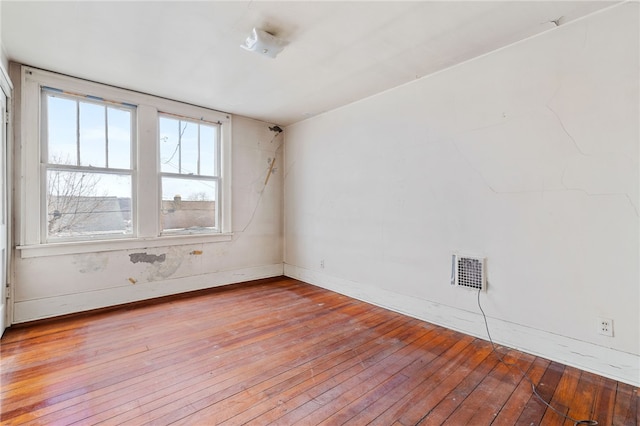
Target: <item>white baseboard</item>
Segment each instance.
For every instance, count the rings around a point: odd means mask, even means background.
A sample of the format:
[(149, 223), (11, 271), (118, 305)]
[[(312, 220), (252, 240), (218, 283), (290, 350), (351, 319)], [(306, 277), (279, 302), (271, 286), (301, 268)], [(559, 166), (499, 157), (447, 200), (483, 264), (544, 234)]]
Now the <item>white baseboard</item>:
[(157, 281), (82, 293), (16, 302), (14, 306), (14, 324), (100, 308), (197, 290), (210, 288), (265, 278), (275, 277), (283, 275), (283, 265), (280, 263), (269, 265), (219, 272), (208, 274), (162, 281)]
[[(491, 334), (494, 342), (554, 361), (636, 386), (640, 386), (640, 355), (632, 354), (518, 324), (491, 317), (490, 322)], [(467, 334), (487, 340), (486, 332), (481, 314), (468, 311), (401, 294), (351, 281), (333, 277), (321, 272), (284, 264), (284, 275), (311, 284), (403, 314)]]

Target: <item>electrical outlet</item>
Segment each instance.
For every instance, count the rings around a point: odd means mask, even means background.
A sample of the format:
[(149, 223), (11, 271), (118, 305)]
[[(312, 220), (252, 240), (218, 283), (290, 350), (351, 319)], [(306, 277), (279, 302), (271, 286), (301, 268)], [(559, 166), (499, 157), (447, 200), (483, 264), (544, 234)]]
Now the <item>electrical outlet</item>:
[(320, 263), (320, 268), (323, 269), (324, 269), (325, 266), (324, 261), (325, 260), (321, 260)]
[(611, 337), (613, 337), (613, 319), (599, 317), (597, 322), (598, 332), (599, 334)]

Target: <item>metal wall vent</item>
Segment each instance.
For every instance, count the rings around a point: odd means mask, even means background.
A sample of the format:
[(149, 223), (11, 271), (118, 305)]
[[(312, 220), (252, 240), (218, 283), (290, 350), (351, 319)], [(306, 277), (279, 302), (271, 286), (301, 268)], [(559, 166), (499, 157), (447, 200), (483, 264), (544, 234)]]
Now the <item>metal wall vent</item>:
[(452, 284), (456, 286), (474, 290), (486, 290), (486, 259), (481, 257), (477, 257), (457, 255), (453, 255), (452, 269)]

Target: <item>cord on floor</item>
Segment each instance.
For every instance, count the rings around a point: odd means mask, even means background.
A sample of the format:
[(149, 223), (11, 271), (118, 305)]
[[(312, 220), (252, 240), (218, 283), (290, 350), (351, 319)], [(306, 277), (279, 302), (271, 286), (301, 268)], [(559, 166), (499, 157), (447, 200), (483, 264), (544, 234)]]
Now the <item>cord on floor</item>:
[(496, 353), (498, 358), (501, 363), (508, 367), (516, 367), (521, 373), (524, 379), (525, 379), (530, 383), (534, 395), (545, 405), (559, 415), (575, 423), (574, 426), (581, 425), (587, 425), (594, 426), (598, 425), (598, 421), (589, 419), (587, 420), (577, 420), (561, 412), (548, 403), (538, 392), (534, 383), (530, 377), (527, 374), (518, 364), (505, 361), (502, 355), (497, 349), (491, 336), (486, 315), (480, 302), (480, 294), (481, 290), (479, 289), (477, 293), (477, 303), (484, 320), (485, 327), (489, 341), (492, 346), (492, 353)]

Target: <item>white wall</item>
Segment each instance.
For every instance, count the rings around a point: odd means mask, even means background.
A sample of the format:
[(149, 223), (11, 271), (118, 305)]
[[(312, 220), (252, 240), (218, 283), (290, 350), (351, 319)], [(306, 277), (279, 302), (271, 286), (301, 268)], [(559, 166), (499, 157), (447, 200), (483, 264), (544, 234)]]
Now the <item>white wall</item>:
[[(476, 293), (450, 287), (451, 253), (458, 252), (487, 256), (489, 289), (481, 298), (494, 338), (505, 344), (633, 384), (640, 385), (639, 190), (638, 2), (633, 2), (599, 13), (444, 71), (287, 128), (285, 183), (285, 274), (474, 335), (486, 336), (476, 301)], [(597, 316), (614, 319), (614, 338), (599, 335), (596, 331)]]
[[(172, 245), (139, 249), (27, 258), (21, 258), (20, 252), (16, 255), (14, 293), (14, 323), (187, 291), (262, 278), (282, 275), (282, 174), (278, 165), (281, 158), (276, 159), (275, 171), (265, 188), (264, 184), (269, 168), (268, 160), (280, 156), (283, 135), (276, 137), (268, 128), (269, 124), (237, 116), (233, 118), (232, 212), (233, 234), (232, 241), (200, 244)], [(165, 262), (147, 263), (133, 263), (128, 254), (141, 252), (166, 256)]]
[(10, 69), (9, 68), (8, 60), (6, 55), (2, 41), (2, 1), (0, 1), (0, 63), (4, 68), (6, 70)]
[(3, 46), (2, 41), (2, 3), (0, 0), (0, 63), (6, 68), (4, 69), (8, 69), (8, 63), (9, 62), (5, 63), (5, 58)]

